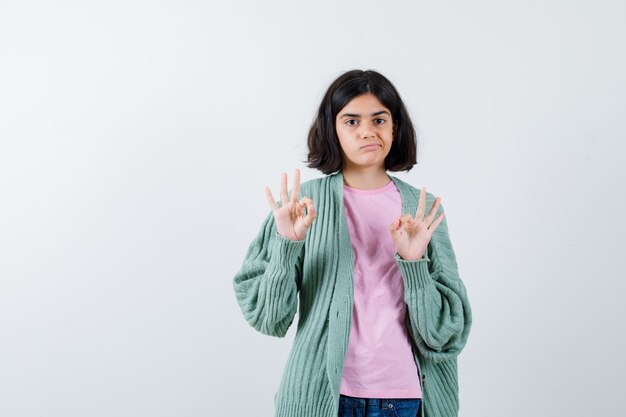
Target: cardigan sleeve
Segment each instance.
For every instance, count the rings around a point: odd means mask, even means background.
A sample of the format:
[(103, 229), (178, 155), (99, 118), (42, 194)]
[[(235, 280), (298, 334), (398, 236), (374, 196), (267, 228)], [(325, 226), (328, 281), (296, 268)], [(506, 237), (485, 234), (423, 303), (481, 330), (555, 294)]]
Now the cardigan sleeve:
[(237, 301), (245, 318), (252, 327), (264, 334), (277, 337), (284, 337), (293, 321), (297, 308), (297, 294), (300, 285), (304, 247), (305, 240), (293, 241), (278, 234), (276, 230), (273, 214), (271, 211), (264, 221), (257, 235), (250, 244), (240, 269), (234, 276), (233, 285)]
[[(407, 321), (409, 332), (417, 347), (424, 356), (436, 362), (455, 358), (465, 346), (472, 323), (471, 309), (465, 287), (459, 276), (457, 263), (448, 232), (446, 217), (444, 217), (432, 236), (425, 255), (420, 260), (404, 260), (396, 252), (395, 259), (404, 281), (404, 299), (407, 305)], [(443, 210), (441, 204), (435, 217), (436, 219)]]

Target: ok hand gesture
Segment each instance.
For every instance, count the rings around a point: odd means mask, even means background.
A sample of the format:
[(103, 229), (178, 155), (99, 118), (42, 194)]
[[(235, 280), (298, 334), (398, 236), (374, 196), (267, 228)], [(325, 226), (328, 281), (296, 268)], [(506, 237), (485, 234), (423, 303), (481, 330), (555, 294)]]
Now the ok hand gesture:
[[(294, 175), (293, 186), (291, 192), (291, 199), (287, 193), (287, 173), (281, 174), (281, 206), (278, 207), (269, 187), (265, 187), (266, 196), (274, 215), (276, 227), (279, 234), (291, 240), (303, 240), (316, 215), (313, 205), (313, 200), (305, 196), (298, 202), (298, 197), (300, 190), (300, 171), (296, 169)], [(308, 212), (305, 216), (305, 206)]]
[(440, 203), (440, 197), (437, 197), (427, 217), (424, 219), (426, 192), (426, 187), (422, 187), (420, 193), (418, 207), (415, 219), (408, 213), (396, 219), (389, 227), (390, 232), (398, 253), (404, 260), (417, 260), (421, 259), (435, 230), (444, 218), (444, 212), (435, 220), (434, 218)]

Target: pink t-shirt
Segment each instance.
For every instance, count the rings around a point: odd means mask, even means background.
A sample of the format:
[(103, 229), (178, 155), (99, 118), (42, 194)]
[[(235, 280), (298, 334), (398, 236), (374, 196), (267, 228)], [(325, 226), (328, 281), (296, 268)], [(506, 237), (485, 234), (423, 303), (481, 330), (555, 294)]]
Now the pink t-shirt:
[(404, 292), (403, 280), (394, 259), (396, 249), (387, 227), (402, 214), (401, 196), (393, 181), (376, 190), (359, 190), (344, 185), (344, 202), (355, 262), (354, 273), (354, 308), (347, 352), (340, 390), (343, 395), (366, 398), (422, 398), (422, 393), (408, 333), (405, 325), (406, 305), (403, 298)]

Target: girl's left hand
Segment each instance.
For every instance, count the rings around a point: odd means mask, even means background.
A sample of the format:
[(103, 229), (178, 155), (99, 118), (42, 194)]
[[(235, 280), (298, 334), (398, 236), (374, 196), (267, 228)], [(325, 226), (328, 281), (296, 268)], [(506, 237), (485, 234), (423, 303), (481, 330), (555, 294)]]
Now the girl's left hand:
[(434, 218), (440, 203), (441, 198), (437, 197), (427, 217), (424, 219), (426, 192), (426, 187), (423, 187), (420, 191), (418, 207), (415, 218), (408, 213), (396, 219), (389, 227), (392, 238), (396, 246), (397, 252), (404, 260), (417, 260), (421, 259), (435, 230), (444, 218), (444, 212), (435, 220)]

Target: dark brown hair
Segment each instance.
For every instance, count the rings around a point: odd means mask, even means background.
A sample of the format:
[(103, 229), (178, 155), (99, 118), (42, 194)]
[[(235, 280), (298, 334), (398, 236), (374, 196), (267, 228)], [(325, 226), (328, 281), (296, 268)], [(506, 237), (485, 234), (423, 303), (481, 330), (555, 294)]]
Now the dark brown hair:
[(309, 151), (307, 161), (309, 168), (316, 168), (325, 174), (330, 174), (342, 169), (343, 161), (335, 126), (337, 113), (354, 98), (366, 93), (373, 93), (383, 105), (390, 110), (394, 129), (394, 138), (390, 151), (385, 160), (385, 169), (391, 171), (409, 171), (416, 163), (417, 149), (416, 132), (405, 106), (399, 94), (391, 82), (381, 74), (372, 70), (351, 70), (344, 73), (331, 83), (322, 100), (315, 118), (308, 133), (307, 143)]

